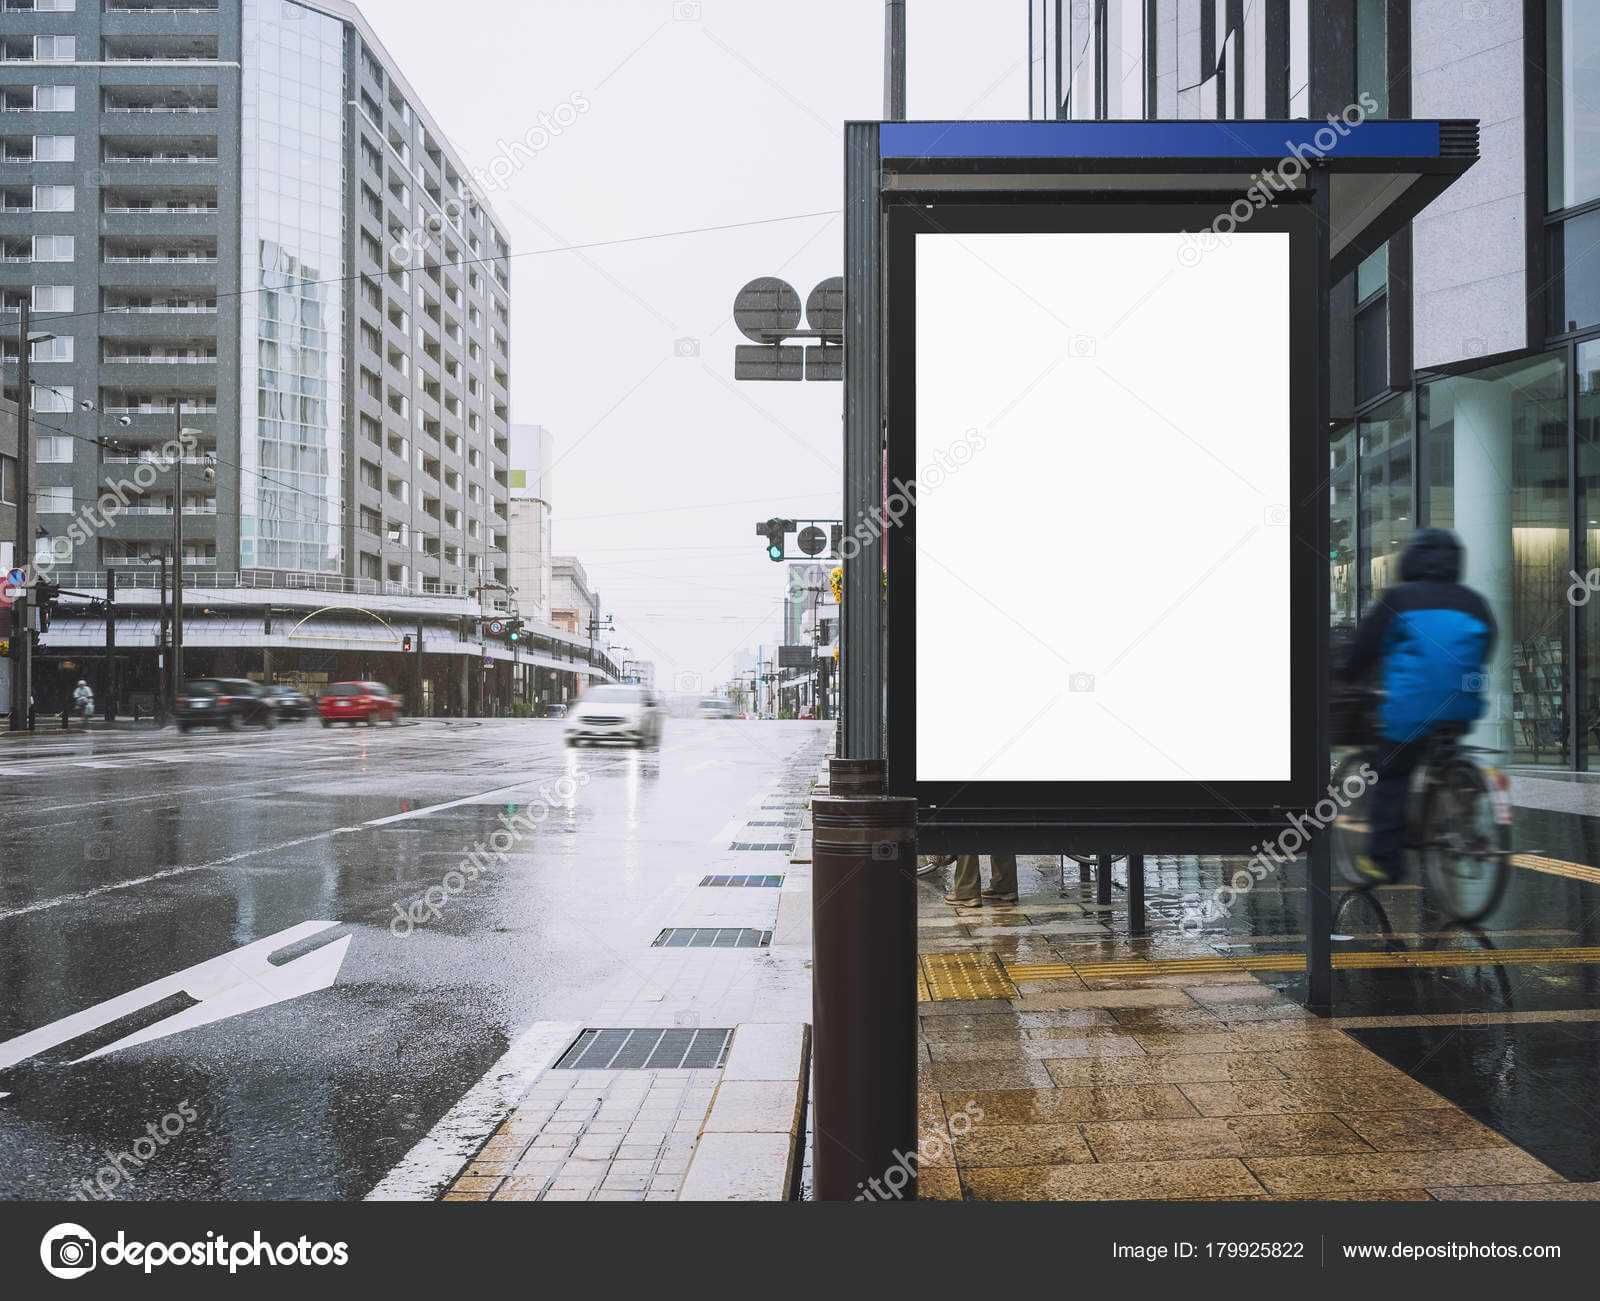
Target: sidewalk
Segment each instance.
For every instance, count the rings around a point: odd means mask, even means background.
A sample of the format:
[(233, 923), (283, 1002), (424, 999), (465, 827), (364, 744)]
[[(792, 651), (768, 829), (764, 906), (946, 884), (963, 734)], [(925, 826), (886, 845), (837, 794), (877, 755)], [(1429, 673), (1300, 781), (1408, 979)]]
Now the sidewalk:
[[(810, 1060), (811, 981), (810, 853), (800, 826), (826, 743), (821, 733), (814, 745), (803, 746), (777, 784), (740, 810), (697, 864), (686, 867), (672, 896), (639, 920), (628, 968), (600, 990), (581, 1020), (538, 1023), (527, 1031), (488, 1075), (368, 1195), (368, 1200), (539, 1201), (787, 1200), (795, 1196), (802, 1169)], [(717, 931), (717, 948), (698, 948), (652, 943), (666, 929)], [(778, 849), (732, 850), (733, 842), (780, 842)], [(781, 878), (781, 885), (730, 882), (733, 877)]]
[[(1177, 873), (1149, 860), (1149, 937), (1129, 939), (1120, 888), (1104, 910), (1069, 859), (1064, 892), (1055, 857), (1021, 860), (1019, 903), (959, 911), (942, 903), (942, 881), (919, 882), (920, 1129), (927, 1156), (919, 1175), (920, 1197), (987, 1200), (1600, 1199), (1600, 1185), (1572, 1183), (1345, 1033), (1340, 1022), (1314, 1018), (1266, 978), (1292, 991), (1296, 973), (1258, 976), (1242, 969), (1215, 933), (1189, 938), (1177, 927), (1183, 901)], [(1303, 891), (1281, 882), (1286, 914), (1302, 906)], [(1386, 1018), (1352, 1018), (1341, 1024), (1367, 1027)], [(1452, 1024), (1444, 1015), (1398, 1019)]]

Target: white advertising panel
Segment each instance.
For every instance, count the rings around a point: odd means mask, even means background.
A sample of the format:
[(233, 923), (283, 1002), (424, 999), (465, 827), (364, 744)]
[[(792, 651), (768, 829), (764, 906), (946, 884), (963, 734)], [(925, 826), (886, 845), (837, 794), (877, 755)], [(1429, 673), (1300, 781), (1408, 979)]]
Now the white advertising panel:
[(1290, 236), (1280, 231), (1240, 231), (1202, 248), (1181, 232), (916, 233), (916, 779), (920, 782), (1287, 782), (1291, 777)]

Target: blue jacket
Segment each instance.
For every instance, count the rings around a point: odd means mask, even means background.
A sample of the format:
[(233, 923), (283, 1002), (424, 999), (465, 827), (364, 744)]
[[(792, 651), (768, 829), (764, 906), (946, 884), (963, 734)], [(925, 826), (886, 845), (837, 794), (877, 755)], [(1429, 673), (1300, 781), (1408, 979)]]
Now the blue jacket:
[(1400, 558), (1400, 582), (1384, 591), (1361, 619), (1343, 673), (1348, 680), (1363, 680), (1376, 668), (1385, 697), (1379, 712), (1383, 737), (1394, 742), (1418, 739), (1443, 723), (1471, 722), (1484, 714), (1485, 668), (1497, 635), (1496, 622), (1481, 595), (1460, 583), (1462, 548), (1454, 533), (1443, 529), (1424, 529), (1415, 534)]

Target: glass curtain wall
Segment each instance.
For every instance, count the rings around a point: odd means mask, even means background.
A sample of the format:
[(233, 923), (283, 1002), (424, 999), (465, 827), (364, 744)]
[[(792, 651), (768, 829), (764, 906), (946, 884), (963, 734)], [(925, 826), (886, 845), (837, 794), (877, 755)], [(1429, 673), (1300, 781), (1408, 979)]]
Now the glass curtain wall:
[(1552, 336), (1600, 326), (1600, 262), (1590, 253), (1600, 242), (1600, 99), (1594, 91), (1600, 84), (1600, 5), (1591, 0), (1546, 0), (1547, 144), (1548, 211), (1553, 214), (1546, 231), (1549, 262), (1548, 331)]
[[(1600, 594), (1594, 590), (1600, 586), (1600, 340), (1593, 340), (1577, 346), (1575, 425), (1576, 453), (1576, 503), (1579, 525), (1576, 573), (1585, 581), (1572, 583), (1568, 590), (1577, 604), (1577, 630), (1581, 649), (1578, 663), (1582, 710), (1577, 739), (1590, 769), (1600, 769)], [(1595, 574), (1592, 586), (1588, 577)]]
[(1569, 766), (1568, 721), (1570, 541), (1567, 448), (1567, 368), (1565, 351), (1435, 380), (1420, 390), (1427, 484), (1422, 503), (1427, 524), (1454, 529), (1466, 547), (1465, 581), (1486, 597), (1501, 633), (1489, 669), (1490, 710), (1477, 729), (1475, 741), (1504, 751), (1518, 764)]
[(245, 266), (241, 304), (240, 566), (331, 573), (341, 572), (344, 333), (344, 25), (338, 20), (287, 0), (243, 0), (241, 253)]
[(1359, 421), (1359, 460), (1358, 570), (1361, 578), (1360, 600), (1363, 608), (1398, 578), (1398, 560), (1404, 544), (1414, 530), (1412, 498), (1414, 469), (1413, 402), (1408, 392), (1389, 400)]

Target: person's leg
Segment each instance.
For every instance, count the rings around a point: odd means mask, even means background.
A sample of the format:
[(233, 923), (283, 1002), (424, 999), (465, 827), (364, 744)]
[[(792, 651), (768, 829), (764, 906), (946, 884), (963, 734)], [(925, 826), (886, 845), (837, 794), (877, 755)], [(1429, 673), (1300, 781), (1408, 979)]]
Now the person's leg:
[(981, 907), (979, 860), (977, 855), (965, 854), (957, 858), (952, 889), (944, 898), (947, 903)]
[(990, 858), (991, 870), (991, 879), (989, 888), (982, 893), (984, 898), (1007, 902), (1014, 902), (1018, 899), (1016, 855), (1012, 854), (992, 854)]
[[(1371, 827), (1367, 858), (1380, 876), (1392, 882), (1403, 878), (1405, 865), (1405, 845), (1410, 781), (1427, 742), (1425, 737), (1405, 742), (1384, 742), (1373, 765), (1377, 778), (1370, 796)], [(1362, 870), (1372, 876), (1363, 863)]]

